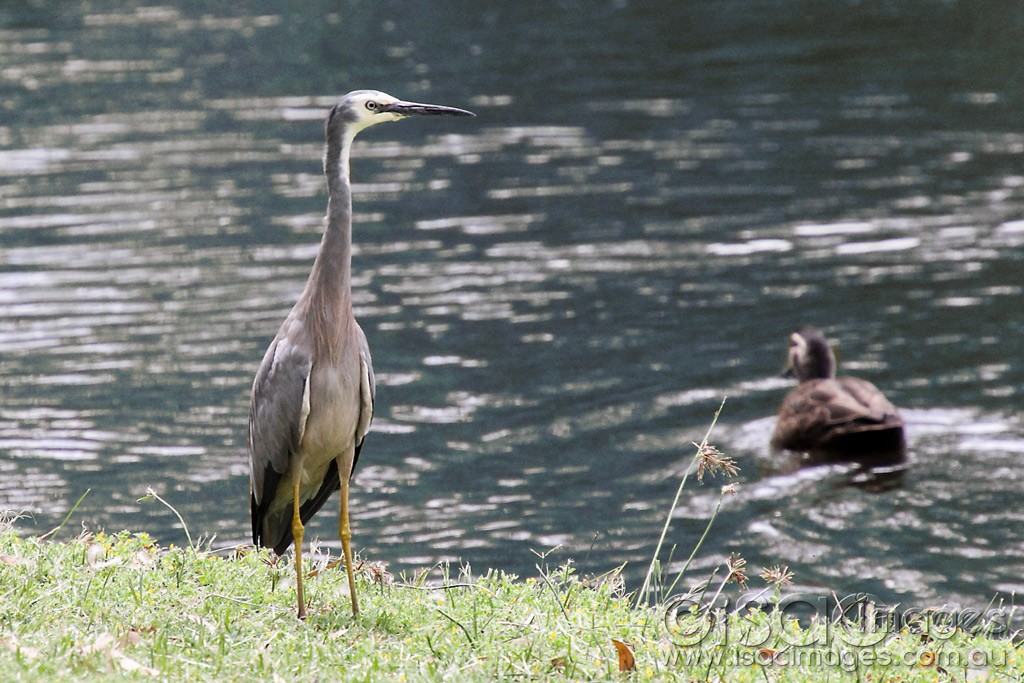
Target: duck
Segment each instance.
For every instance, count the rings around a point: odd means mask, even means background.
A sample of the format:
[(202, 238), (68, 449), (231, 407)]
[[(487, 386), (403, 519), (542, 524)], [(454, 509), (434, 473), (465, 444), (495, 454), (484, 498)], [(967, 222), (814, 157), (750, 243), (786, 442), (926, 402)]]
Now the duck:
[(772, 449), (805, 453), (815, 460), (846, 458), (859, 459), (875, 455), (887, 457), (899, 456), (905, 453), (904, 422), (897, 409), (875, 385), (859, 377), (836, 377), (837, 364), (835, 355), (823, 333), (812, 327), (803, 327), (791, 333), (788, 343), (788, 361), (782, 376), (797, 378), (799, 384), (783, 399), (771, 439)]

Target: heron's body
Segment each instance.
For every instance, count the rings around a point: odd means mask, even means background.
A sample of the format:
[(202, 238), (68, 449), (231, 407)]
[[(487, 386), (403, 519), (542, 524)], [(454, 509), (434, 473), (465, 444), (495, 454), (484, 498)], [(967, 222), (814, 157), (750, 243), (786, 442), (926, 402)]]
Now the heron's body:
[[(303, 525), (315, 514), (330, 495), (340, 487), (339, 470), (351, 473), (372, 415), (373, 379), (369, 350), (362, 332), (352, 318), (361, 348), (347, 349), (336, 361), (311, 364), (304, 358), (297, 358), (287, 336), (272, 343), (271, 351), (281, 355), (279, 361), (290, 357), (308, 369), (302, 381), (295, 451), (282, 472), (267, 472), (263, 490), (272, 490), (271, 497), (259, 500), (253, 495), (253, 532), (256, 542), (282, 555), (292, 542), (292, 491), (297, 481)], [(298, 321), (288, 321), (282, 329), (290, 331), (293, 338), (303, 338)], [(272, 368), (274, 361), (270, 352), (262, 367)], [(350, 399), (354, 396), (359, 397), (358, 405)], [(283, 378), (277, 381), (278, 386), (289, 379)], [(298, 382), (300, 378), (296, 376), (289, 381)], [(292, 398), (300, 392), (293, 389)], [(269, 375), (265, 383), (272, 381)]]
[(873, 384), (860, 378), (835, 376), (835, 358), (823, 335), (816, 330), (804, 327), (791, 335), (788, 371), (801, 382), (786, 396), (781, 406), (771, 441), (772, 448), (839, 456), (856, 456), (900, 450), (904, 445), (903, 422), (898, 411)]
[(472, 115), (460, 109), (403, 102), (378, 91), (355, 91), (343, 97), (331, 111), (326, 122), (326, 147), (324, 166), (329, 195), (326, 225), (319, 251), (303, 291), (266, 352), (252, 387), (248, 443), (251, 483), (252, 536), (256, 544), (282, 553), (295, 542), (299, 618), (306, 611), (302, 591), (301, 550), (304, 525), (336, 490), (341, 490), (340, 535), (348, 574), (353, 612), (358, 612), (352, 565), (348, 511), (348, 485), (372, 417), (375, 384), (369, 348), (365, 335), (354, 318), (351, 301), (351, 248), (352, 210), (349, 156), (354, 137), (364, 127), (417, 114)]

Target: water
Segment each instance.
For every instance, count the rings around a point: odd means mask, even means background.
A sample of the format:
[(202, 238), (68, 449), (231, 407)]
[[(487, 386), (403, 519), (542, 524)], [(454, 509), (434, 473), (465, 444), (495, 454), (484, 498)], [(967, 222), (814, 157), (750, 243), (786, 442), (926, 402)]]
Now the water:
[[(301, 289), (316, 249), (326, 198), (319, 166), (323, 115), (339, 94), (359, 86), (474, 110), (477, 120), (415, 120), (366, 132), (354, 150), (356, 311), (373, 349), (379, 387), (375, 418), (353, 489), (355, 546), (400, 573), (448, 559), (530, 575), (541, 551), (595, 574), (626, 562), (629, 587), (638, 587), (681, 475), (724, 396), (728, 398), (712, 440), (741, 466), (739, 494), (727, 499), (690, 578), (702, 578), (730, 552), (742, 553), (752, 571), (787, 563), (804, 590), (867, 591), (904, 604), (969, 603), (1021, 591), (1024, 367), (1020, 352), (1024, 197), (1021, 61), (1024, 12), (993, 2), (823, 3), (713, 0), (671, 9), (655, 3), (458, 3), (447, 6), (345, 3), (282, 14), (276, 3), (244, 3), (213, 13), (202, 4), (27, 3), (0, 12), (0, 508), (28, 513), (18, 527), (31, 534), (54, 528), (88, 488), (62, 536), (93, 528), (147, 530), (165, 544), (186, 541), (177, 517), (155, 501), (139, 501), (151, 487), (178, 509), (193, 534), (224, 545), (248, 539), (248, 478), (243, 449), (250, 383), (263, 351)], [(790, 385), (778, 378), (790, 329), (815, 324), (839, 342), (842, 368), (877, 383), (906, 416), (912, 464), (897, 487), (880, 492), (853, 485), (843, 466), (789, 471), (767, 451), (773, 413)], [(718, 501), (719, 480), (688, 484), (668, 538), (687, 555)], [(332, 543), (335, 503), (317, 517), (310, 533)]]

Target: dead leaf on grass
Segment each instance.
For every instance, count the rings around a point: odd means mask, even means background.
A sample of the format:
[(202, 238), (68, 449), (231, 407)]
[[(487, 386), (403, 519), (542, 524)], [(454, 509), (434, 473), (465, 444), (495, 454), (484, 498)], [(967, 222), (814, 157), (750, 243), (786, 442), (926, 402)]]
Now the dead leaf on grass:
[(0, 555), (0, 564), (3, 564), (11, 566), (18, 566), (33, 565), (34, 561), (28, 558), (18, 556), (4, 555)]
[(394, 580), (393, 575), (386, 570), (386, 565), (381, 562), (373, 562), (368, 565), (367, 570), (374, 584), (382, 586), (387, 586), (392, 584)]
[[(312, 578), (317, 576), (323, 572), (332, 570), (340, 566), (344, 569), (344, 558), (339, 558), (339, 559), (324, 563), (320, 568), (313, 569), (306, 574), (306, 578)], [(354, 568), (354, 572), (357, 572), (362, 566), (362, 562), (360, 565)]]
[(120, 648), (135, 645), (141, 642), (141, 637), (136, 629), (131, 629), (119, 638), (108, 632), (100, 633), (92, 643), (81, 647), (78, 651), (85, 656), (100, 653), (106, 653), (112, 663), (125, 672), (149, 676), (159, 675), (159, 671), (143, 665), (124, 654)]
[(123, 649), (137, 645), (142, 642), (142, 637), (136, 630), (130, 630), (129, 631), (120, 636), (116, 641), (115, 646)]
[(156, 676), (160, 674), (158, 670), (145, 666), (132, 659), (115, 649), (111, 651), (111, 659), (125, 672), (151, 676)]
[(80, 649), (81, 654), (87, 656), (97, 652), (106, 651), (116, 646), (116, 642), (117, 638), (112, 634), (108, 632), (104, 632), (97, 636), (95, 640), (91, 644), (83, 645)]
[(141, 568), (146, 569), (155, 567), (156, 561), (148, 550), (142, 549), (135, 553), (131, 561), (131, 568)]
[(38, 649), (30, 647), (22, 646), (13, 641), (5, 639), (0, 639), (0, 644), (13, 652), (21, 655), (28, 659), (35, 659), (40, 655), (40, 651)]
[(633, 652), (629, 645), (621, 641), (613, 639), (612, 642), (616, 649), (618, 654), (619, 668), (620, 672), (635, 670), (635, 660)]
[(101, 544), (91, 544), (86, 553), (86, 561), (90, 568), (96, 570), (119, 565), (122, 563), (122, 558), (116, 557), (110, 560), (101, 561), (101, 558), (106, 554), (106, 550)]
[(186, 618), (204, 627), (209, 634), (217, 634), (218, 632), (217, 626), (211, 621), (198, 615), (190, 614)]

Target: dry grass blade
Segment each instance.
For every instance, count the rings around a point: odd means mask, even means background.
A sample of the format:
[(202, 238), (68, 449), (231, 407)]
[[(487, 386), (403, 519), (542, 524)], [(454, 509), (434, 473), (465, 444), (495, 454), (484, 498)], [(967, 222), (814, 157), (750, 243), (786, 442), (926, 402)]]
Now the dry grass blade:
[[(648, 596), (651, 590), (651, 583), (659, 558), (666, 537), (684, 488), (689, 476), (693, 461), (698, 460), (707, 447), (708, 441), (724, 407), (726, 399), (724, 397), (701, 443), (697, 447), (697, 451), (686, 470), (678, 487), (673, 501), (669, 510), (642, 586), (636, 597), (636, 605), (639, 606), (644, 599)], [(710, 526), (710, 521), (708, 526), (705, 530), (705, 536)]]

